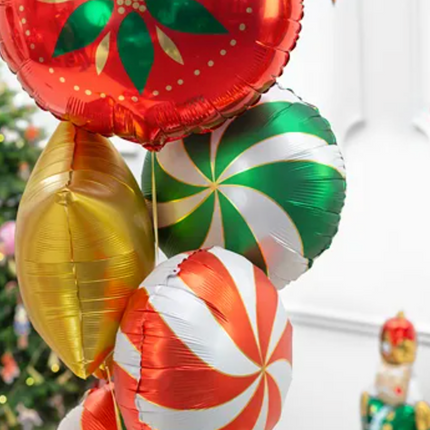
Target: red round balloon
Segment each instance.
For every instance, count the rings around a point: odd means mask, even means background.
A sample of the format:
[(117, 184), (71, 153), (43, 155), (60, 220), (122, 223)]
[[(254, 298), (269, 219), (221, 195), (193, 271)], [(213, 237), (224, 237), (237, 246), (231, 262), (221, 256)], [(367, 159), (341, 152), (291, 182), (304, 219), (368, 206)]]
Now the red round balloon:
[(302, 0), (2, 0), (0, 4), (0, 53), (19, 78), (23, 86), (42, 108), (51, 111), (57, 118), (68, 120), (90, 131), (108, 135), (116, 135), (142, 144), (149, 149), (159, 149), (165, 142), (179, 138), (191, 133), (209, 131), (255, 102), (261, 93), (267, 90), (281, 73), (297, 40), (302, 16)]

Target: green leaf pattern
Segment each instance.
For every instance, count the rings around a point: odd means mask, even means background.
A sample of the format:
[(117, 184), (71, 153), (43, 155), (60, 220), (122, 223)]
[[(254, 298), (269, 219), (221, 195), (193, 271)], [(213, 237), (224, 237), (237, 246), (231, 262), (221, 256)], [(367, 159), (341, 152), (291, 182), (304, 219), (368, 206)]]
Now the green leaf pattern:
[[(144, 90), (154, 62), (154, 50), (153, 41), (145, 22), (138, 12), (134, 11), (127, 14), (120, 25), (117, 38), (118, 51), (122, 63), (127, 74), (137, 90), (142, 94)], [(89, 0), (76, 8), (70, 16), (61, 31), (54, 50), (53, 57), (58, 57), (86, 47), (95, 42), (105, 29), (113, 13), (114, 5), (113, 0)], [(159, 23), (174, 31), (195, 34), (226, 34), (227, 30), (203, 5), (196, 0), (147, 0), (146, 4), (149, 12)]]
[(85, 47), (89, 45), (95, 41), (103, 30), (109, 21), (113, 11), (114, 5), (111, 0), (90, 0), (78, 7), (71, 15), (64, 26), (57, 41), (54, 53), (54, 57), (66, 54)]
[(227, 32), (223, 25), (200, 3), (195, 0), (146, 0), (147, 7), (151, 14), (163, 25), (173, 30), (181, 32), (197, 34), (222, 34)]
[[(140, 93), (144, 90), (148, 77), (154, 61), (154, 50), (151, 37), (144, 21), (137, 12), (132, 12), (122, 21), (118, 35), (118, 50), (123, 65), (135, 87)], [(145, 51), (145, 55), (140, 54)]]

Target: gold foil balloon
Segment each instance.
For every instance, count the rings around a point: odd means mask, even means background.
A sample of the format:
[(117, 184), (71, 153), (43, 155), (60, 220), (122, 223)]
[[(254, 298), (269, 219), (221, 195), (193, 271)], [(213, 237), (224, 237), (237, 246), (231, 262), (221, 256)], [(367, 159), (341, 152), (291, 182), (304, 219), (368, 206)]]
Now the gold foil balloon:
[(102, 366), (114, 347), (116, 332), (129, 297), (154, 267), (154, 241), (150, 219), (140, 190), (131, 173), (117, 151), (107, 139), (76, 128), (69, 123), (61, 123), (39, 159), (23, 197), (18, 215), (16, 253), (21, 293), (33, 325), (48, 344), (74, 373), (85, 379)]

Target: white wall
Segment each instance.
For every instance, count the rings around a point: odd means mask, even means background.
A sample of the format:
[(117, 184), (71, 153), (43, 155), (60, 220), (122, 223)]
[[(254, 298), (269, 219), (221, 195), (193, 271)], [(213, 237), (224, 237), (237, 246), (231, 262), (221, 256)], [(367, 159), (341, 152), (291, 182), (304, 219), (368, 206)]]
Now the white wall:
[(429, 86), (427, 82), (430, 38), (428, 28), (429, 2), (424, 0), (339, 0), (334, 8), (329, 0), (308, 0), (302, 38), (284, 78), (295, 91), (319, 107), (333, 123), (345, 156), (348, 179), (348, 196), (340, 230), (331, 250), (321, 257), (312, 270), (283, 293), (284, 301), (296, 317), (295, 360), (295, 378), (280, 428), (302, 430), (314, 428), (359, 430), (358, 394), (373, 378), (378, 359), (377, 326), (400, 309), (404, 309), (420, 330), (421, 347), (416, 368), (426, 399), (430, 401), (429, 344), (430, 262), (430, 181), (428, 164), (430, 160), (429, 131)]
[[(345, 155), (348, 177), (348, 196), (340, 231), (331, 249), (317, 261), (312, 270), (281, 293), (296, 322), (294, 363), (295, 367), (294, 380), (279, 429), (306, 430), (317, 427), (324, 430), (359, 430), (358, 402), (360, 393), (372, 380), (379, 360), (377, 336), (378, 327), (387, 318), (403, 308), (419, 329), (422, 344), (417, 365), (417, 373), (427, 400), (430, 401), (430, 270), (430, 179), (429, 175), (430, 149), (428, 138), (430, 134), (430, 86), (428, 82), (430, 58), (430, 1), (419, 0), (338, 0), (335, 8), (330, 0), (306, 0), (306, 11), (301, 39), (281, 82), (308, 101), (318, 106), (334, 127)], [(139, 177), (144, 151), (134, 145), (117, 141), (135, 174)], [(38, 116), (40, 123), (52, 129), (57, 122), (48, 114), (42, 113)]]
[[(286, 81), (308, 100), (321, 107), (322, 111), (333, 123), (345, 155), (348, 178), (348, 197), (339, 234), (330, 252), (323, 256), (309, 273), (292, 288), (285, 298), (309, 305), (369, 315), (387, 315), (402, 307), (420, 324), (430, 323), (425, 303), (430, 297), (430, 273), (424, 269), (430, 262), (428, 221), (430, 217), (428, 163), (430, 156), (428, 137), (414, 125), (418, 117), (422, 118), (428, 107), (426, 103), (417, 101), (418, 95), (425, 99), (426, 88), (419, 86), (420, 72), (426, 70), (419, 60), (416, 45), (420, 40), (418, 16), (414, 8), (421, 4), (420, 0), (392, 0), (388, 9), (385, 0), (338, 0), (336, 8), (331, 7), (330, 1), (308, 0), (302, 39), (292, 63), (285, 76)], [(316, 20), (331, 23), (333, 27), (322, 30), (337, 42), (333, 45), (316, 29)], [(316, 66), (312, 56), (313, 51), (324, 53)], [(312, 82), (312, 94), (306, 82)], [(347, 88), (353, 88), (351, 100)], [(337, 23), (343, 19), (342, 29)], [(321, 46), (320, 39), (327, 45)]]

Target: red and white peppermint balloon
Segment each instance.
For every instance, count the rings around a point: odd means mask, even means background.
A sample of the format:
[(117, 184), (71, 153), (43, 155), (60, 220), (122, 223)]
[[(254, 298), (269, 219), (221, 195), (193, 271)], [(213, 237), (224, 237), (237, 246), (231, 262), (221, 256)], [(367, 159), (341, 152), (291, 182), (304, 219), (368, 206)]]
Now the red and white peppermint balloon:
[(115, 365), (116, 396), (128, 430), (144, 430), (148, 426), (158, 430), (271, 430), (279, 420), (283, 403), (291, 381), (292, 364), (292, 327), (276, 290), (263, 272), (243, 257), (229, 251), (217, 247), (176, 256), (156, 268), (131, 298), (118, 333), (114, 357)]
[(106, 384), (105, 386), (91, 390), (81, 404), (80, 404), (69, 413), (59, 425), (58, 430), (118, 430), (113, 399), (113, 384)]

